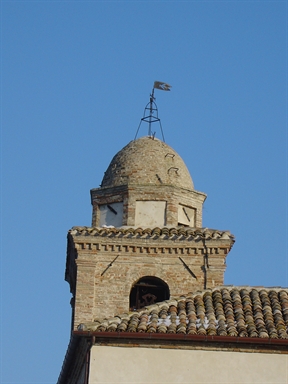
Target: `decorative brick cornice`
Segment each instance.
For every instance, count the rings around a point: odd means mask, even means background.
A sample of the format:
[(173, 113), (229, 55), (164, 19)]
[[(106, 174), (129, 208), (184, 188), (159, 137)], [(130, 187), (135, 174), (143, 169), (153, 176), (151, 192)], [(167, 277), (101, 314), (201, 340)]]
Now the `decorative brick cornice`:
[(224, 231), (210, 230), (206, 228), (185, 228), (181, 227), (177, 228), (148, 228), (144, 229), (140, 228), (108, 228), (86, 227), (74, 227), (69, 231), (68, 236), (74, 244), (74, 246), (78, 252), (107, 253), (105, 252), (113, 253), (146, 254), (175, 255), (215, 255), (222, 254), (226, 255), (230, 250), (234, 243), (234, 236), (228, 231)]

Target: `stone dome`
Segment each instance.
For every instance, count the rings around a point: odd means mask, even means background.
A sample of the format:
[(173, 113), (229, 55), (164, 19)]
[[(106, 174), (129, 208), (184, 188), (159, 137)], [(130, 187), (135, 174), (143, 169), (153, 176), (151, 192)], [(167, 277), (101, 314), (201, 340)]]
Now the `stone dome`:
[(183, 160), (170, 146), (158, 139), (147, 136), (132, 141), (116, 154), (112, 160), (106, 172), (102, 181), (101, 187), (112, 187), (130, 184), (145, 185), (170, 185), (191, 190), (194, 190), (193, 182), (189, 172)]

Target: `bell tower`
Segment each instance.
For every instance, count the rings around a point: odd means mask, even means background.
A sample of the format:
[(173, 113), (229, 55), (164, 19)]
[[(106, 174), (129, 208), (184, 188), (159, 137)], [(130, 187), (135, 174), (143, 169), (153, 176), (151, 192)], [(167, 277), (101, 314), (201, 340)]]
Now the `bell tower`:
[(234, 242), (234, 237), (227, 231), (210, 230), (202, 227), (202, 207), (207, 195), (195, 190), (191, 176), (184, 162), (178, 154), (163, 141), (155, 138), (149, 125), (149, 135), (133, 140), (129, 143), (114, 156), (105, 173), (100, 188), (91, 189), (92, 217), (92, 227), (73, 227), (68, 234), (67, 257), (65, 279), (69, 282), (72, 295), (72, 329), (76, 329), (79, 324), (109, 317), (139, 308), (193, 291), (223, 284), (226, 257)]

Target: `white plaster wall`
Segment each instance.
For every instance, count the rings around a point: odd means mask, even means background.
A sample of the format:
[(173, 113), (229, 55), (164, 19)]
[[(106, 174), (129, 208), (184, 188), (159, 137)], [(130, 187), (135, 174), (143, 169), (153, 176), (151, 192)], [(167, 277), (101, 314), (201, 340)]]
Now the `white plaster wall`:
[(152, 227), (159, 226), (163, 226), (166, 224), (165, 215), (166, 205), (166, 201), (136, 201), (135, 225), (136, 226), (148, 226)]
[(142, 383), (157, 384), (161, 383), (170, 384), (175, 383), (228, 384), (288, 384), (288, 355), (259, 353), (192, 350), (125, 347), (93, 346), (91, 352), (89, 384), (104, 383), (130, 383), (137, 384)]

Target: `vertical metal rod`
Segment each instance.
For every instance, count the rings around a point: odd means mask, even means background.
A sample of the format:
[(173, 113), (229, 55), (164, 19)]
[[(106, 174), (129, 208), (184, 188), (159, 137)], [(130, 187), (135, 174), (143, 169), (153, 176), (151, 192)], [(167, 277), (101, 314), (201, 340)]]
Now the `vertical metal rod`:
[(153, 105), (154, 95), (154, 88), (153, 86), (152, 93), (150, 96), (150, 110), (149, 123), (148, 136), (152, 136), (151, 132), (151, 128), (152, 112)]
[(164, 143), (165, 141), (164, 135), (163, 131), (161, 121), (159, 118), (159, 122), (161, 130), (163, 141)]
[(208, 251), (205, 240), (205, 237), (203, 237), (202, 239), (204, 250), (203, 259), (203, 263), (204, 281), (204, 289), (208, 288), (207, 287), (207, 269), (209, 269)]

